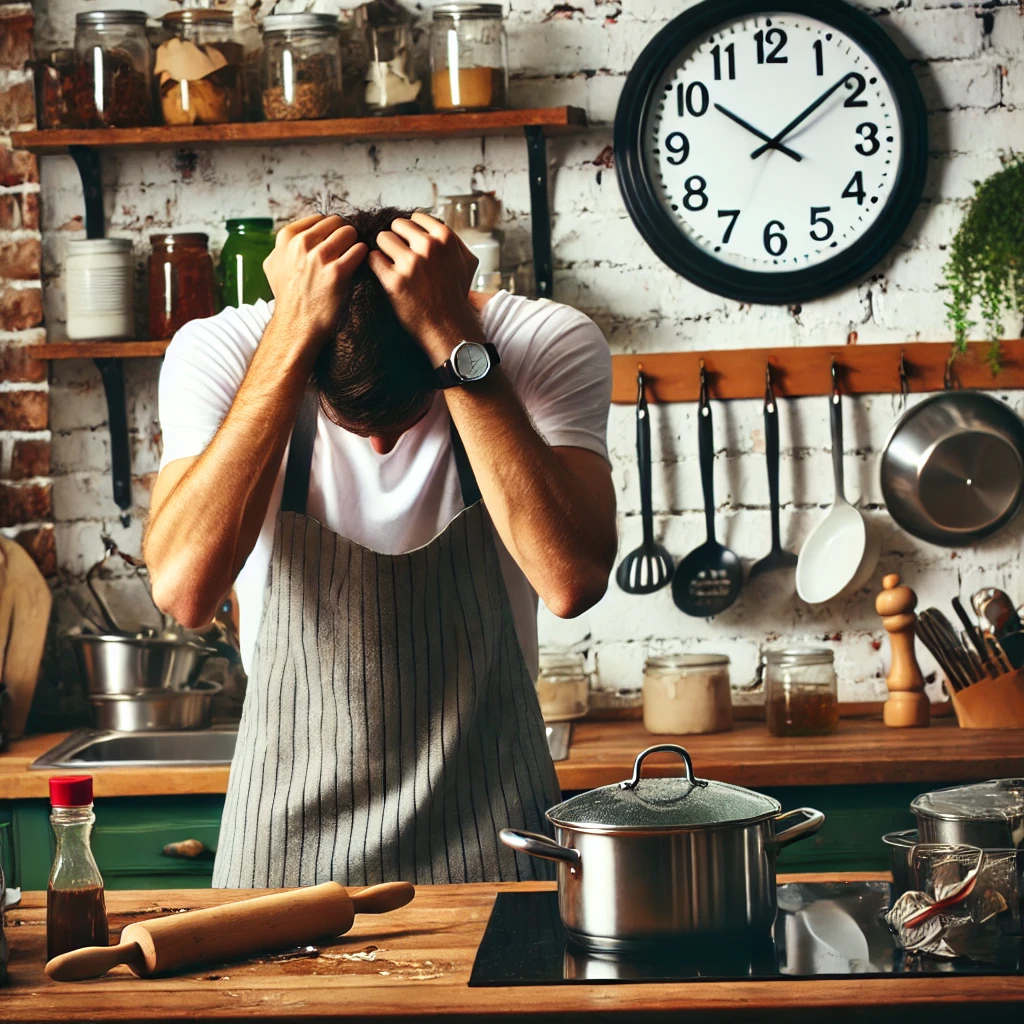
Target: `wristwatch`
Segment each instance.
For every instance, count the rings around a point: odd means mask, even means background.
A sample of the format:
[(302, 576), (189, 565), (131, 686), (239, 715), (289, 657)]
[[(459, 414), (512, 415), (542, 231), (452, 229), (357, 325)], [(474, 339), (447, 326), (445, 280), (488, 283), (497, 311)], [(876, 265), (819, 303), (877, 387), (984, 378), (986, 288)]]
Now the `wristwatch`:
[(439, 389), (446, 389), (483, 380), (501, 360), (495, 346), (490, 342), (481, 343), (463, 340), (453, 350), (451, 355), (435, 372)]

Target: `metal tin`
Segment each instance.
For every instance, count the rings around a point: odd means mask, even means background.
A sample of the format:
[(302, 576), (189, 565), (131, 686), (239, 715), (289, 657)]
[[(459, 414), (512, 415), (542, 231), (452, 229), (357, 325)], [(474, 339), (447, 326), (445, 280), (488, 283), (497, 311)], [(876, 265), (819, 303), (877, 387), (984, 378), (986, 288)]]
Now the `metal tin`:
[(264, 20), (264, 33), (279, 31), (338, 31), (338, 19), (336, 15), (305, 12), (289, 13), (268, 15)]
[[(781, 813), (781, 806), (772, 798), (735, 786), (695, 778), (688, 753), (680, 746), (665, 744), (646, 749), (636, 759), (632, 779), (593, 792), (600, 795), (588, 802), (581, 795), (552, 808), (546, 815), (555, 827), (555, 839), (511, 829), (501, 830), (500, 839), (515, 850), (557, 862), (559, 913), (574, 942), (588, 949), (614, 952), (687, 937), (768, 934), (777, 913), (775, 859), (780, 848), (816, 832), (825, 819), (821, 812), (807, 808)], [(676, 752), (685, 762), (686, 778), (641, 780), (641, 763), (651, 752)], [(798, 815), (806, 819), (776, 835), (776, 825)]]

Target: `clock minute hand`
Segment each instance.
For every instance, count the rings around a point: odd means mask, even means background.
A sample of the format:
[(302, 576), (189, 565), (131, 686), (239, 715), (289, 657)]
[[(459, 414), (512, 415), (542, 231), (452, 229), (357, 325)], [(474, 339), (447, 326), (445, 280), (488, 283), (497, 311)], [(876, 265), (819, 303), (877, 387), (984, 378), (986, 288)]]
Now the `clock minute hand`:
[(769, 144), (768, 148), (775, 148), (789, 156), (797, 162), (801, 161), (802, 157), (776, 140), (771, 140), (769, 136), (718, 103), (713, 104), (717, 110), (759, 138)]
[(841, 87), (845, 84), (854, 73), (850, 72), (843, 76), (839, 81), (826, 91), (779, 132), (776, 136), (754, 151), (751, 155), (752, 159), (756, 159), (769, 148), (774, 148), (780, 144), (782, 139), (816, 110)]

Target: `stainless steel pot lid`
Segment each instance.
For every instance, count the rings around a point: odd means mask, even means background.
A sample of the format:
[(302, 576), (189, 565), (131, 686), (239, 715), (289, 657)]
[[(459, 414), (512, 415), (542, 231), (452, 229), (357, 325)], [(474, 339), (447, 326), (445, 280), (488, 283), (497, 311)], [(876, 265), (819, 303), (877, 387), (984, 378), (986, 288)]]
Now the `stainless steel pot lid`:
[(948, 788), (923, 794), (914, 799), (910, 808), (916, 814), (947, 820), (993, 821), (998, 822), (1024, 820), (1024, 778), (1007, 778)]
[[(735, 785), (695, 778), (690, 756), (684, 748), (673, 744), (662, 744), (645, 749), (636, 759), (632, 779), (582, 793), (550, 809), (546, 815), (555, 825), (589, 831), (608, 832), (692, 830), (751, 823), (773, 817), (781, 813), (781, 805), (771, 797)], [(677, 753), (685, 763), (686, 778), (641, 778), (642, 761), (656, 751)]]

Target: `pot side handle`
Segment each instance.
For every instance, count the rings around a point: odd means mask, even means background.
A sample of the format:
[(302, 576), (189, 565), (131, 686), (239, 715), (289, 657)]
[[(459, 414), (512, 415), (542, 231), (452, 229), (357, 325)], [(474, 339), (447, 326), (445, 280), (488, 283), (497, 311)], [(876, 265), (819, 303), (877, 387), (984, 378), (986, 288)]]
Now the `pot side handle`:
[(777, 851), (792, 843), (809, 837), (817, 832), (825, 820), (824, 813), (811, 808), (800, 808), (778, 815), (775, 819), (776, 824), (798, 815), (804, 816), (805, 820), (775, 835), (771, 845), (773, 849)]
[(536, 857), (557, 862), (564, 862), (569, 864), (571, 868), (578, 871), (580, 867), (580, 855), (577, 850), (561, 846), (552, 839), (544, 835), (504, 827), (499, 833), (499, 837), (504, 844), (517, 851)]

